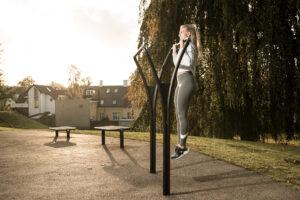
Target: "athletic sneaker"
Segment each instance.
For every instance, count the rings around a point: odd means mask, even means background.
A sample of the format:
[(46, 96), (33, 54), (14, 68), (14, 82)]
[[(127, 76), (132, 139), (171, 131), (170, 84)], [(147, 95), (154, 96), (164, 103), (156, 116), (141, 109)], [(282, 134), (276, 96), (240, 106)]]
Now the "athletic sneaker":
[(171, 155), (171, 159), (178, 159), (182, 157), (188, 153), (189, 151), (189, 149), (187, 148), (181, 148), (177, 146), (175, 148), (175, 153)]

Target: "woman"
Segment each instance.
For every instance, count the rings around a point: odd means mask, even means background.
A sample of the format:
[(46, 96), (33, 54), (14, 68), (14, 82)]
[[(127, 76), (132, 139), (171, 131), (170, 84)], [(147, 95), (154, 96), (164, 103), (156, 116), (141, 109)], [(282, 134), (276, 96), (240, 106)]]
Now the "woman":
[(173, 60), (175, 67), (176, 65), (180, 54), (183, 49), (184, 43), (189, 37), (191, 40), (183, 56), (178, 69), (177, 76), (177, 86), (175, 92), (174, 98), (175, 110), (177, 125), (178, 143), (175, 148), (175, 153), (170, 157), (173, 159), (177, 159), (187, 154), (189, 150), (186, 145), (188, 124), (187, 117), (187, 113), (190, 99), (196, 87), (196, 83), (194, 77), (197, 58), (198, 53), (197, 48), (197, 43), (196, 30), (194, 26), (190, 24), (185, 24), (180, 27), (179, 35), (180, 41), (179, 43), (180, 47), (178, 53), (177, 52), (176, 44), (173, 45)]

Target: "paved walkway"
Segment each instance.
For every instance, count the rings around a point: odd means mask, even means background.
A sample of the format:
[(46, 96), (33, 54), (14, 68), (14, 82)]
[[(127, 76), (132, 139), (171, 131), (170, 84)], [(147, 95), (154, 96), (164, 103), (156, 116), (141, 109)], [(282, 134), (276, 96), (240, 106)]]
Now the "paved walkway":
[(65, 135), (61, 133), (56, 144), (50, 143), (55, 133), (46, 131), (26, 131), (12, 132), (2, 131), (0, 135), (0, 200), (18, 199), (27, 200), (39, 199), (43, 200), (66, 199), (117, 199), (184, 199), (215, 200), (220, 199), (237, 200), (266, 200), (270, 199), (295, 200), (300, 199), (300, 190), (283, 183), (278, 183), (267, 177), (201, 154), (191, 151), (188, 155), (177, 161), (171, 161), (171, 196), (165, 198), (162, 194), (162, 146), (158, 144), (157, 155), (158, 174), (150, 174), (148, 169), (149, 163), (149, 143), (131, 140), (125, 140), (125, 150), (120, 150), (119, 145), (119, 139), (107, 137), (105, 146), (100, 146), (100, 137), (87, 135), (71, 135), (70, 143), (65, 142)]

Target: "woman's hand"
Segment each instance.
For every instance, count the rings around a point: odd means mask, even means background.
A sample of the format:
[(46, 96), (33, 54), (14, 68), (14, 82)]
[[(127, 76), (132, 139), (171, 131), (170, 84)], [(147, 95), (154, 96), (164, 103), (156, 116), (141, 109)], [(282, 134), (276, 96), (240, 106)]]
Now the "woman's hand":
[(184, 40), (182, 39), (181, 38), (179, 42), (180, 48), (183, 48), (184, 44)]
[(172, 51), (173, 49), (173, 54), (176, 54), (177, 53), (176, 49), (177, 51), (177, 44), (173, 44)]

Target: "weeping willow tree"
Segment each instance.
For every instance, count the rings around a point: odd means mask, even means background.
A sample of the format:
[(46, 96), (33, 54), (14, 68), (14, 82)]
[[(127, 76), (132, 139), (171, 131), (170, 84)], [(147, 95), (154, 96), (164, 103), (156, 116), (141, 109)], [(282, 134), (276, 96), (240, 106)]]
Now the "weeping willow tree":
[[(243, 140), (249, 140), (256, 141), (270, 135), (276, 140), (280, 139), (283, 134), (288, 140), (294, 138), (295, 132), (300, 130), (300, 70), (299, 59), (300, 8), (297, 0), (267, 0), (263, 1), (253, 0), (187, 0), (183, 1), (163, 0), (148, 1), (142, 0), (140, 4), (140, 34), (138, 40), (138, 47), (145, 43), (150, 51), (156, 65), (160, 66), (165, 56), (172, 45), (178, 38), (178, 31), (181, 24), (192, 23), (197, 25), (200, 36), (200, 43), (198, 63), (196, 77), (200, 88), (194, 96), (190, 105), (189, 119), (190, 127), (190, 134), (222, 138), (232, 138), (237, 135)], [(139, 75), (136, 71), (131, 77), (131, 91), (129, 97), (140, 107), (145, 106), (146, 98)], [(139, 59), (150, 83), (154, 83), (150, 74), (150, 67), (142, 54)], [(168, 82), (174, 66), (169, 62), (163, 78), (163, 82)], [(148, 115), (144, 113), (136, 122), (146, 128)]]

